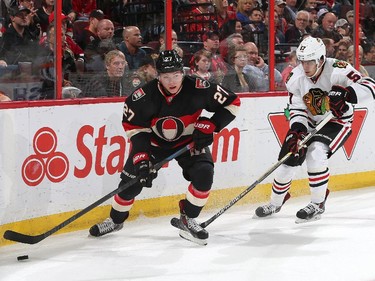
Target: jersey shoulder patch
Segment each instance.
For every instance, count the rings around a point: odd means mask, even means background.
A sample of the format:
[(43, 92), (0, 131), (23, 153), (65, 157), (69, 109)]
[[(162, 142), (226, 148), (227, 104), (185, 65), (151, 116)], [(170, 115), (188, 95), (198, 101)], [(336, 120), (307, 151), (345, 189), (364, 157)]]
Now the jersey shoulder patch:
[(337, 60), (331, 65), (335, 68), (346, 68), (348, 64), (348, 62), (340, 60)]
[(135, 90), (132, 95), (131, 98), (132, 96), (132, 101), (136, 101), (140, 99), (146, 95), (146, 94), (142, 88), (138, 88), (140, 89)]
[(200, 89), (205, 89), (210, 87), (210, 85), (209, 81), (198, 78), (196, 78), (195, 83), (195, 88)]
[(285, 83), (289, 83), (288, 82), (293, 75), (293, 74), (292, 70), (287, 77)]

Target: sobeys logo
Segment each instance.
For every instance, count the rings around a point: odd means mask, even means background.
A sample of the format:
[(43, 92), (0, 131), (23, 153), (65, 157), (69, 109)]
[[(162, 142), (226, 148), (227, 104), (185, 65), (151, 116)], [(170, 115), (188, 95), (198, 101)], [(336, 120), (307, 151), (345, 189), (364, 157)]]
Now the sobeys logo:
[(25, 183), (30, 186), (36, 186), (46, 177), (52, 182), (59, 182), (65, 179), (69, 170), (69, 162), (67, 157), (63, 152), (56, 151), (57, 145), (57, 137), (55, 132), (51, 128), (43, 127), (36, 132), (33, 139), (33, 149), (35, 153), (25, 159), (22, 166), (22, 177)]

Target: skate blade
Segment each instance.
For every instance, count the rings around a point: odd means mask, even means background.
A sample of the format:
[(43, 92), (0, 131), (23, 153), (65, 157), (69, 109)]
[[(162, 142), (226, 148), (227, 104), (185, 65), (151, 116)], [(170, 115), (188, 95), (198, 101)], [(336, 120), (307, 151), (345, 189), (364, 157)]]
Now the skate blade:
[(270, 219), (274, 217), (272, 213), (272, 215), (265, 216), (263, 217), (257, 216), (255, 213), (252, 217), (252, 219), (259, 220), (266, 220)]
[(321, 219), (321, 215), (319, 214), (309, 219), (303, 219), (297, 218), (295, 222), (297, 224), (305, 223), (310, 222), (316, 221)]
[(189, 232), (182, 230), (180, 230), (179, 235), (182, 238), (189, 241), (203, 246), (207, 245), (207, 239), (201, 239), (193, 237)]

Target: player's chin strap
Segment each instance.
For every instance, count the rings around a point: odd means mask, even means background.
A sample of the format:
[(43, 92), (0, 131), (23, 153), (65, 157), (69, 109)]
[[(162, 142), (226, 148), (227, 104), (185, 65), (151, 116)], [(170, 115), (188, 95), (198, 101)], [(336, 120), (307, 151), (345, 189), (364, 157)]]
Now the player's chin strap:
[(323, 66), (326, 60), (325, 56), (323, 59), (323, 61), (320, 67), (319, 68), (320, 58), (317, 62), (316, 60), (317, 69), (313, 75), (311, 76), (307, 76), (308, 78), (313, 79), (315, 78)]
[[(289, 152), (281, 159), (265, 172), (263, 175), (231, 201), (214, 215), (206, 221), (201, 223), (200, 226), (204, 228), (210, 224), (241, 199), (248, 193), (252, 190), (260, 183), (265, 179), (274, 171), (280, 166), (291, 156), (292, 156), (292, 152)], [(334, 117), (332, 113), (328, 112), (327, 116), (302, 140), (299, 144), (299, 149), (305, 146), (308, 141), (322, 128)]]

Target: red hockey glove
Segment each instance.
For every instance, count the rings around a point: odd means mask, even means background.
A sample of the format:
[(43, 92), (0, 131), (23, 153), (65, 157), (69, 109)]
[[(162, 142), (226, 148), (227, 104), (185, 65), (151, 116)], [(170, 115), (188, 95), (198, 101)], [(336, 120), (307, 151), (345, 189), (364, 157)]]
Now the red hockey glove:
[(346, 102), (348, 101), (350, 93), (347, 89), (340, 86), (334, 85), (329, 93), (328, 92), (330, 110), (331, 110), (334, 116), (338, 118), (342, 117), (345, 112), (349, 110), (349, 106)]
[(150, 187), (152, 186), (152, 182), (157, 176), (157, 172), (154, 168), (150, 160), (149, 161), (149, 157), (148, 153), (144, 152), (136, 153), (133, 157), (133, 162), (134, 166), (135, 176), (139, 177), (139, 180), (138, 180), (142, 187)]
[(303, 148), (299, 149), (299, 142), (306, 136), (306, 132), (297, 131), (290, 129), (287, 134), (285, 141), (288, 151), (293, 153), (295, 155), (299, 154), (300, 155), (305, 153), (305, 149)]
[(196, 122), (194, 126), (195, 130), (194, 129), (192, 137), (193, 135), (194, 148), (197, 150), (201, 150), (206, 147), (212, 144), (213, 142), (213, 134), (215, 130), (216, 126), (209, 118), (205, 117), (200, 117)]

